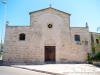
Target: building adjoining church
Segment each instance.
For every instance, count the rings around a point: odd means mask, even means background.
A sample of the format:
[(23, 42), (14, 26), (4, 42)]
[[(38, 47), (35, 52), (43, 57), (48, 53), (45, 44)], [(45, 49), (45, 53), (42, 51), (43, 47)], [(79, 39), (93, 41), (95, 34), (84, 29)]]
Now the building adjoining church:
[(89, 30), (87, 23), (86, 22), (86, 27), (70, 27), (70, 14), (59, 10), (51, 7), (50, 7), (48, 8), (47, 8), (32, 12), (28, 13), (30, 14), (30, 25), (28, 26), (14, 26), (6, 25), (5, 37), (4, 44), (4, 52), (3, 61), (6, 63), (11, 63), (15, 64), (20, 63), (35, 63), (39, 64), (49, 62), (61, 63), (72, 62), (86, 62), (87, 60), (87, 54), (90, 53), (91, 53), (91, 38), (92, 34)]

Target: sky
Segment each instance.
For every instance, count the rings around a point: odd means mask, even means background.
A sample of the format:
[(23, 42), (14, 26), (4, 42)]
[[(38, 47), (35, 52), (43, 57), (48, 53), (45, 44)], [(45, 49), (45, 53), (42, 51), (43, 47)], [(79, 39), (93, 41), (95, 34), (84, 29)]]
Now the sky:
[[(29, 12), (38, 10), (43, 9), (49, 7), (50, 3), (52, 6), (52, 7), (57, 9), (71, 14), (70, 22), (70, 26), (73, 27), (85, 27), (85, 23), (87, 22), (89, 26), (89, 31), (92, 32), (97, 32), (97, 27), (100, 27), (100, 0), (7, 0), (7, 8), (5, 8), (5, 4), (4, 4), (1, 2), (6, 0), (0, 0), (0, 39), (1, 41), (1, 36), (4, 41), (5, 31), (5, 20), (8, 20), (9, 21), (9, 25), (14, 26), (25, 26), (30, 25), (30, 19)], [(98, 31), (99, 33), (100, 31), (100, 30)], [(6, 10), (6, 13), (5, 12)], [(5, 16), (6, 15), (6, 18)]]

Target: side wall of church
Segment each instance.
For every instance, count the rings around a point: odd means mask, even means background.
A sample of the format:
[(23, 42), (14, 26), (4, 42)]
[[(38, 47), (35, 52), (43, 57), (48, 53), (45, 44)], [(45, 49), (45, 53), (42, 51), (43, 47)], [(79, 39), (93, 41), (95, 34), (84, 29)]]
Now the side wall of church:
[[(72, 27), (71, 30), (71, 35), (72, 37), (71, 38), (73, 45), (72, 44), (73, 50), (72, 48), (73, 52), (76, 51), (75, 55), (76, 53), (77, 55), (77, 59), (80, 61), (86, 61), (87, 59), (87, 54), (90, 53), (91, 53), (91, 36), (89, 32), (89, 29), (84, 27)], [(78, 44), (75, 40), (75, 35), (80, 35), (80, 41)]]
[[(4, 48), (4, 58), (3, 56), (4, 61), (8, 62), (9, 63), (29, 63), (39, 61), (37, 62), (43, 61), (42, 57), (39, 55), (41, 55), (40, 44), (39, 46), (40, 42), (40, 36), (39, 32), (37, 33), (38, 32), (33, 32), (32, 28), (30, 26), (22, 27), (18, 26), (20, 27), (16, 26), (7, 26), (6, 29), (5, 39)], [(25, 41), (23, 41), (19, 40), (19, 34), (20, 34), (23, 33), (27, 36), (26, 37)]]

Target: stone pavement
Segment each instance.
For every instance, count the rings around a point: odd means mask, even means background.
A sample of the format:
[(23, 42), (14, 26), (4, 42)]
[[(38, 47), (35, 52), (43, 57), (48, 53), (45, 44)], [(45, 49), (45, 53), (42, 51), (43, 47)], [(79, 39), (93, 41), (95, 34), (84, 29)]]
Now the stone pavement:
[(12, 67), (20, 68), (24, 69), (31, 70), (44, 73), (56, 75), (61, 75), (59, 74), (64, 75), (100, 75), (100, 68), (94, 66), (89, 64), (45, 64), (43, 65), (12, 65)]
[(18, 68), (7, 66), (0, 66), (0, 75), (51, 75), (49, 74), (44, 73), (33, 71), (32, 71), (24, 69)]

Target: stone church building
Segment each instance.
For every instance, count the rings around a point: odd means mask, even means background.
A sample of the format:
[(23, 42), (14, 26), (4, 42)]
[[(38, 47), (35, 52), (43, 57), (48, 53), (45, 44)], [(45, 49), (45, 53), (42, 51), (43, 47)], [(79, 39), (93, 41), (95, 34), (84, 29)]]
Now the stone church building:
[(37, 64), (49, 62), (61, 63), (72, 62), (86, 62), (87, 60), (87, 54), (90, 53), (91, 53), (91, 35), (88, 27), (86, 23), (86, 27), (70, 27), (70, 14), (59, 10), (51, 7), (50, 7), (48, 8), (47, 8), (32, 12), (28, 13), (30, 14), (30, 26), (14, 26), (6, 25), (5, 37), (4, 44), (4, 54), (3, 59), (5, 63), (16, 63), (14, 64), (21, 63), (37, 63)]

